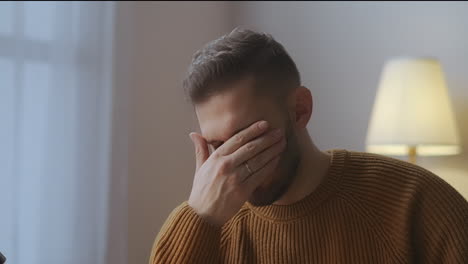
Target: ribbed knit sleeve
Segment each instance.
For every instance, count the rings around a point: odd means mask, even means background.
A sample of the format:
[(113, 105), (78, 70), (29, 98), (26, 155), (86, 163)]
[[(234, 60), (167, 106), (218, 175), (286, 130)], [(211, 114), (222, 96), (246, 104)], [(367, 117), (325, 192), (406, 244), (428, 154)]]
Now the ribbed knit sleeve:
[(331, 162), (327, 174), (316, 188), (304, 198), (288, 205), (276, 204), (256, 206), (248, 202), (221, 228), (214, 227), (199, 217), (185, 201), (171, 213), (156, 238), (150, 260), (150, 264), (195, 263), (258, 264), (313, 263), (330, 264), (343, 263), (368, 264), (381, 263), (468, 264), (468, 202), (455, 189), (442, 179), (424, 168), (399, 160), (375, 154), (334, 149), (331, 153)]
[(355, 152), (350, 152), (349, 162), (347, 166), (346, 175), (343, 179), (341, 195), (346, 198), (349, 203), (353, 203), (357, 209), (373, 227), (388, 247), (398, 262), (410, 261), (416, 263), (468, 263), (468, 202), (450, 185), (441, 178), (424, 168), (399, 160), (374, 154)]
[(173, 210), (159, 232), (154, 243), (150, 258), (150, 264), (162, 264), (185, 263), (197, 264), (198, 263), (219, 263), (219, 249), (221, 233), (221, 229), (211, 225), (195, 213), (195, 212), (185, 201)]
[(447, 183), (433, 174), (429, 173), (419, 179), (421, 179), (420, 187), (425, 192), (415, 196), (412, 226), (413, 233), (412, 236), (416, 253), (415, 257), (416, 263), (468, 263), (468, 202)]

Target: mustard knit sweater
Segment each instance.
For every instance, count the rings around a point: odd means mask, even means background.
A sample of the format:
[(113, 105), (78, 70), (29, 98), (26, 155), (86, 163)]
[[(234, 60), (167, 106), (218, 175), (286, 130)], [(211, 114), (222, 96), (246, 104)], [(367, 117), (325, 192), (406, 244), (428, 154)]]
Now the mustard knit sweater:
[(468, 263), (468, 202), (447, 183), (432, 173), (420, 167), (395, 159), (373, 154), (341, 150), (331, 150), (332, 162), (327, 175), (315, 191), (300, 201), (290, 205), (274, 205), (256, 207), (247, 202), (237, 214), (221, 228), (213, 227), (196, 214), (186, 201), (172, 211), (156, 238), (150, 257), (150, 264), (187, 263), (401, 263)]

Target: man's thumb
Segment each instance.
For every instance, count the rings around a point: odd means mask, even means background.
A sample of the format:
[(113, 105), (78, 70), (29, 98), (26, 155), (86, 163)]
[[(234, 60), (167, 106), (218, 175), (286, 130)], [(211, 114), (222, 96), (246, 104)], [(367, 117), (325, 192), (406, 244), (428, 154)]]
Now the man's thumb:
[(209, 155), (208, 145), (205, 139), (200, 135), (197, 133), (193, 132), (189, 134), (189, 135), (191, 139), (194, 144), (196, 157), (196, 169), (198, 170), (199, 167), (208, 159)]

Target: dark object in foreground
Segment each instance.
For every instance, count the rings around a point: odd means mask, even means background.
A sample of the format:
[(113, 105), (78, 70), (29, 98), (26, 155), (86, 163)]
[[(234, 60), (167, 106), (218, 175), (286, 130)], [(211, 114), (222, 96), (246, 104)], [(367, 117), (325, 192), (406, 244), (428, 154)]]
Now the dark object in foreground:
[(0, 264), (1, 264), (5, 263), (6, 259), (6, 258), (0, 251)]

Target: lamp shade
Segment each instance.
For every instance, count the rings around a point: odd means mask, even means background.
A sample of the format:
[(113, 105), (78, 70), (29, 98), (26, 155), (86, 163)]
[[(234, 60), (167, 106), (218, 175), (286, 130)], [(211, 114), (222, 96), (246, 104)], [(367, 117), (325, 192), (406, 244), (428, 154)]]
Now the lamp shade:
[(418, 155), (426, 156), (433, 155), (451, 155), (460, 153), (459, 137), (453, 111), (441, 66), (437, 59), (430, 58), (399, 58), (388, 61), (383, 69), (367, 132), (366, 145), (366, 150), (370, 152), (389, 155), (407, 155), (410, 147), (415, 147)]

